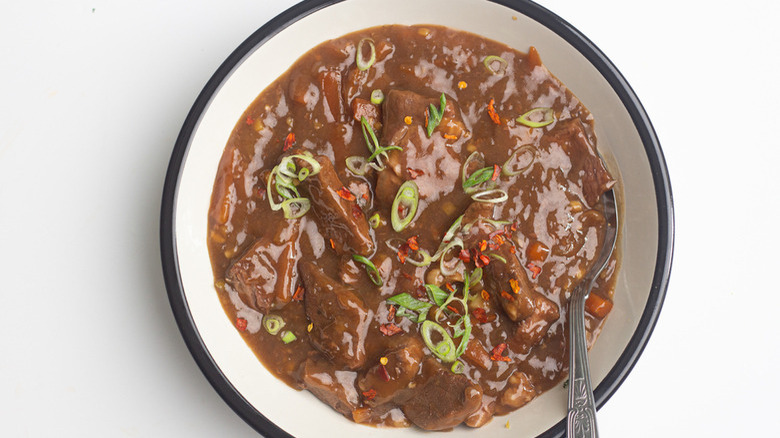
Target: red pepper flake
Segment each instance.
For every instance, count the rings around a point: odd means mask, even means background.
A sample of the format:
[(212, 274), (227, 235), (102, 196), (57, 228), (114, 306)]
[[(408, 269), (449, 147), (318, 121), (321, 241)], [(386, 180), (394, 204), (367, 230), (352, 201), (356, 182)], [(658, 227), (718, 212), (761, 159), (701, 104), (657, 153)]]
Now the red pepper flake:
[(294, 145), (295, 141), (295, 136), (293, 132), (290, 132), (286, 137), (284, 142), (283, 151), (287, 151), (288, 150)]
[(246, 331), (248, 322), (245, 318), (239, 317), (236, 320), (236, 326), (239, 331)]
[(485, 240), (481, 240), (479, 243), (479, 250), (481, 251), (485, 251), (487, 248), (487, 241)]
[(252, 125), (256, 122), (255, 121), (251, 116), (247, 116), (246, 120), (246, 124), (251, 126)]
[(501, 169), (497, 164), (494, 164), (493, 173), (491, 177), (491, 181), (495, 181), (498, 179)]
[(369, 391), (362, 392), (362, 394), (366, 400), (370, 400), (374, 399), (377, 394), (376, 390), (372, 389), (367, 390)]
[(337, 192), (340, 197), (348, 201), (355, 201), (356, 199), (355, 195), (348, 189), (347, 188), (342, 186)]
[(355, 219), (359, 219), (363, 216), (363, 212), (361, 208), (356, 204), (354, 204), (352, 208), (352, 214)]
[(479, 323), (487, 323), (488, 321), (487, 313), (486, 313), (485, 309), (477, 307), (477, 308), (472, 309), (472, 314)]
[(460, 313), (455, 307), (451, 305), (447, 305), (446, 308), (456, 314), (460, 315)]
[(363, 199), (367, 201), (370, 199), (368, 193), (363, 193), (362, 196)]
[(389, 310), (388, 311), (388, 318), (387, 316), (388, 321), (394, 321), (395, 315), (397, 310), (396, 306), (390, 306)]
[(404, 245), (398, 250), (397, 255), (401, 264), (405, 264), (405, 261), (408, 254), (408, 248)]
[(511, 247), (510, 245), (509, 251), (513, 254), (517, 253), (516, 252), (516, 250), (513, 244)]
[(300, 285), (298, 285), (295, 292), (292, 297), (293, 302), (294, 301), (302, 301), (304, 293), (304, 288)]
[(456, 140), (459, 138), (455, 135), (449, 134), (443, 134), (443, 136), (445, 139), (452, 140)]
[(488, 291), (484, 289), (483, 289), (481, 293), (481, 297), (482, 297), (485, 302), (486, 300), (486, 302), (490, 300), (490, 295)]
[(514, 297), (510, 294), (507, 292), (503, 290), (501, 290), (500, 295), (508, 301), (514, 301)]
[(478, 251), (474, 255), (473, 259), (474, 259), (475, 266), (481, 268), (487, 266), (490, 262), (490, 258), (484, 254)]
[(468, 250), (464, 249), (462, 249), (459, 253), (458, 257), (461, 260), (465, 263), (469, 263), (471, 260), (471, 258)]
[(493, 241), (499, 246), (504, 243), (504, 238), (500, 235), (495, 235), (497, 236), (493, 237)]
[(501, 343), (492, 349), (491, 354), (491, 360), (496, 361), (510, 362), (512, 359), (506, 356), (502, 356), (507, 347), (507, 343)]
[(418, 236), (411, 236), (406, 242), (410, 250), (417, 251), (419, 250), (419, 245), (417, 240)]
[(392, 336), (396, 334), (400, 333), (404, 330), (399, 327), (393, 323), (388, 323), (386, 324), (382, 324), (379, 328), (382, 333), (386, 336)]
[(329, 239), (330, 245), (332, 249), (335, 249), (335, 243), (333, 239), (331, 239), (333, 238)]
[(411, 179), (415, 179), (421, 175), (425, 173), (421, 170), (411, 168), (407, 168), (407, 172), (409, 173)]
[(426, 110), (425, 113), (425, 122), (423, 126), (427, 127), (429, 123), (429, 110)]
[(451, 292), (454, 292), (455, 290), (452, 284), (448, 283), (446, 283), (445, 286), (445, 288)]
[(540, 274), (542, 269), (538, 266), (532, 263), (528, 263), (527, 265), (528, 269), (532, 272), (532, 279), (536, 279), (539, 274)]
[(494, 105), (495, 105), (495, 101), (492, 97), (489, 102), (488, 109), (488, 113), (492, 121), (496, 124), (500, 125), (501, 123), (500, 119), (497, 113), (496, 112)]
[(380, 365), (377, 371), (380, 378), (387, 382), (390, 381), (390, 376), (385, 366), (381, 364)]

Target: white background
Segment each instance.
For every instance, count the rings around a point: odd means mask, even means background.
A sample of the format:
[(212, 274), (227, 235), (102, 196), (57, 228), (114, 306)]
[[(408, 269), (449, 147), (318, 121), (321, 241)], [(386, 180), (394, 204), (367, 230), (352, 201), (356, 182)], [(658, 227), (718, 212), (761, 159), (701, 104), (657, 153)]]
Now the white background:
[[(169, 307), (160, 264), (158, 232), (162, 183), (176, 136), (195, 97), (225, 58), (258, 27), (296, 2), (292, 0), (204, 2), (182, 1), (94, 1), (5, 1), (0, 8), (0, 352), (0, 436), (163, 437), (258, 436), (220, 398), (204, 378), (182, 341)], [(775, 1), (627, 2), (616, 0), (548, 0), (540, 2), (583, 32), (613, 61), (641, 99), (657, 131), (670, 169), (676, 212), (676, 244), (671, 283), (658, 325), (635, 369), (598, 414), (602, 437), (710, 436), (770, 436), (777, 431), (780, 355), (776, 316), (780, 308), (780, 232), (780, 142), (778, 136), (780, 93), (780, 4)]]

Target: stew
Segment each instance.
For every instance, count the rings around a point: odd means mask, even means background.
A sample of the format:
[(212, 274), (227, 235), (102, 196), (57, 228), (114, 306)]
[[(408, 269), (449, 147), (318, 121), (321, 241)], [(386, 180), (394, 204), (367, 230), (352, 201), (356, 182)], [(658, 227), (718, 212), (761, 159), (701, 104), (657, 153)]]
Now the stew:
[[(227, 315), (268, 370), (294, 388), (307, 390), (348, 418), (363, 424), (445, 430), (463, 423), (474, 428), (522, 406), (561, 382), (567, 371), (567, 297), (596, 256), (605, 223), (598, 199), (615, 183), (598, 156), (592, 116), (582, 103), (545, 67), (533, 46), (526, 54), (475, 35), (443, 27), (394, 25), (368, 29), (323, 43), (309, 52), (256, 98), (234, 128), (219, 165), (209, 213), (209, 246), (217, 291)], [(592, 344), (611, 308), (618, 260), (613, 257), (589, 299), (587, 327)]]

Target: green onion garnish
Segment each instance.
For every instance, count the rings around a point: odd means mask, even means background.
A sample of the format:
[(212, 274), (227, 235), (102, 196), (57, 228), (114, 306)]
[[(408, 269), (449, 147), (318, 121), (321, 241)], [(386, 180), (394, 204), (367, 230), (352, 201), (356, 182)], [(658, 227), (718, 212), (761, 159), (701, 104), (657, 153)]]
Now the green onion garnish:
[(443, 92), (440, 97), (440, 107), (438, 111), (433, 104), (430, 104), (429, 109), (429, 114), (427, 128), (427, 136), (430, 137), (433, 131), (440, 123), (442, 119), (446, 103), (446, 97)]
[(435, 302), (437, 306), (442, 307), (448, 298), (450, 294), (446, 292), (438, 286), (433, 284), (425, 284), (425, 288), (428, 294), (429, 298)]
[(406, 228), (413, 220), (417, 211), (419, 200), (419, 194), (417, 185), (414, 181), (410, 180), (401, 185), (397, 193), (391, 208), (391, 221), (394, 231), (399, 232)]
[(495, 189), (491, 190), (488, 190), (477, 193), (471, 196), (472, 200), (480, 202), (491, 203), (498, 203), (506, 201), (508, 198), (507, 192), (501, 189)]
[(382, 286), (383, 282), (382, 278), (378, 270), (374, 264), (370, 260), (363, 256), (358, 254), (353, 254), (353, 260), (362, 264), (363, 264), (370, 279), (374, 284), (378, 286)]
[(489, 258), (501, 261), (502, 262), (505, 264), (507, 263), (507, 260), (502, 256), (492, 252), (486, 254)]
[(354, 175), (362, 176), (366, 174), (368, 170), (368, 161), (364, 157), (360, 156), (351, 156), (346, 158), (345, 162), (347, 169), (351, 171)]
[(451, 259), (454, 260), (454, 264), (448, 264), (445, 256), (454, 248), (458, 247), (462, 249), (464, 248), (464, 243), (461, 238), (457, 237), (448, 242), (447, 244), (443, 249), (440, 255), (440, 270), (443, 275), (448, 276), (455, 274), (455, 273), (462, 264), (462, 261), (456, 256)]
[[(301, 197), (296, 185), (312, 175), (317, 174), (322, 167), (309, 152), (303, 154), (297, 154), (284, 157), (278, 165), (274, 167), (268, 177), (266, 189), (270, 206), (273, 211), (283, 210), (285, 218), (290, 219), (301, 218), (310, 208), (310, 200)], [(305, 162), (311, 168), (303, 167), (298, 170), (294, 159), (299, 159)], [(272, 186), (275, 190), (275, 193), (285, 201), (280, 203), (276, 202), (273, 195)]]
[(374, 229), (378, 228), (381, 224), (381, 218), (379, 214), (380, 213), (376, 213), (370, 217), (368, 221), (369, 225)]
[[(421, 334), (426, 345), (440, 360), (447, 363), (455, 361), (457, 358), (455, 345), (452, 339), (442, 326), (432, 321), (427, 320), (422, 323), (421, 330)], [(432, 336), (434, 332), (438, 333), (442, 339), (442, 340), (437, 343), (433, 342)]]
[(473, 286), (477, 284), (482, 278), (483, 274), (483, 269), (479, 267), (477, 267), (472, 273), (470, 281), (469, 286)]
[[(552, 108), (539, 107), (530, 110), (522, 115), (516, 119), (516, 121), (526, 126), (533, 128), (537, 128), (547, 126), (555, 121), (555, 117), (554, 112)], [(535, 116), (542, 113), (543, 117), (542, 121), (533, 121), (529, 119)]]
[(398, 305), (399, 309), (396, 313), (397, 316), (406, 316), (414, 322), (419, 323), (426, 320), (428, 310), (432, 307), (431, 303), (424, 302), (416, 299), (407, 293), (403, 293), (387, 298), (387, 301)]
[(485, 167), (477, 170), (468, 177), (462, 184), (463, 189), (467, 193), (471, 193), (475, 191), (476, 187), (490, 180), (494, 170), (493, 167)]
[(365, 117), (366, 116), (361, 116), (361, 126), (364, 138), (366, 142), (368, 149), (372, 153), (379, 148), (379, 142), (373, 129), (369, 122)]
[(370, 98), (371, 103), (374, 104), (378, 105), (382, 103), (384, 99), (384, 95), (381, 89), (376, 89), (372, 91)]
[(432, 257), (432, 261), (438, 260), (443, 254), (445, 249), (452, 239), (454, 235), (460, 228), (463, 217), (461, 214), (453, 223), (443, 237), (439, 247)]
[[(500, 56), (490, 55), (485, 57), (483, 61), (484, 66), (493, 74), (499, 74), (503, 72), (500, 70), (504, 70), (508, 66), (508, 62)], [(499, 63), (500, 66), (499, 69), (494, 68), (495, 63)]]
[(285, 325), (283, 318), (277, 315), (267, 315), (262, 319), (263, 326), (268, 333), (272, 335), (276, 335)]
[[(502, 174), (509, 176), (514, 176), (520, 174), (530, 167), (535, 160), (535, 148), (530, 145), (523, 145), (511, 154), (508, 160), (502, 165)], [(519, 159), (527, 155), (531, 156), (529, 160), (526, 164), (519, 164)]]
[(307, 213), (311, 206), (311, 203), (309, 199), (301, 197), (296, 198), (288, 199), (281, 203), (281, 208), (283, 212), (286, 219), (296, 219), (301, 217)]
[(467, 312), (462, 318), (464, 326), (464, 331), (462, 335), (461, 340), (455, 353), (456, 357), (460, 357), (463, 353), (467, 347), (471, 333), (472, 329), (471, 320), (470, 322), (470, 317)]
[(296, 340), (298, 338), (297, 337), (293, 332), (289, 331), (284, 331), (281, 336), (281, 340), (286, 344), (288, 344)]
[[(374, 43), (372, 39), (368, 38), (364, 38), (359, 41), (357, 48), (356, 55), (356, 63), (359, 70), (364, 71), (371, 67), (375, 63), (376, 59), (376, 52)], [(370, 49), (370, 55), (368, 60), (365, 60), (362, 55), (363, 43), (368, 42)]]
[(455, 374), (462, 374), (465, 370), (465, 364), (462, 362), (457, 360), (452, 364), (451, 368), (451, 372)]

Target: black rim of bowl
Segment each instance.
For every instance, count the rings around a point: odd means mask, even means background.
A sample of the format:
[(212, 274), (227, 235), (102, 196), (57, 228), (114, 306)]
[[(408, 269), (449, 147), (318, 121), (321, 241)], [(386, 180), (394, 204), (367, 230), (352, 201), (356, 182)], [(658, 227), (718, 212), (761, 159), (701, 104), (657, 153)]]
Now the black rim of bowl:
[[(175, 144), (169, 164), (163, 190), (160, 229), (162, 268), (171, 306), (178, 326), (189, 350), (207, 379), (229, 406), (248, 424), (263, 435), (271, 437), (287, 437), (291, 436), (254, 408), (226, 378), (210, 354), (200, 335), (191, 315), (181, 280), (175, 238), (175, 207), (178, 185), (191, 138), (202, 114), (211, 99), (236, 66), (254, 49), (293, 23), (314, 12), (344, 0), (309, 0), (295, 5), (269, 21), (250, 36), (225, 60), (200, 93), (187, 116)], [(618, 70), (593, 43), (567, 22), (548, 10), (527, 0), (487, 0), (510, 8), (540, 23), (567, 41), (593, 64), (612, 87), (629, 113), (646, 151), (652, 174), (657, 203), (659, 229), (657, 254), (653, 280), (648, 299), (637, 328), (619, 359), (594, 391), (597, 407), (602, 407), (628, 375), (641, 354), (656, 324), (666, 293), (671, 269), (674, 237), (673, 203), (669, 176), (661, 148), (651, 123), (638, 98)], [(538, 436), (542, 438), (561, 437), (565, 434), (565, 418)]]

